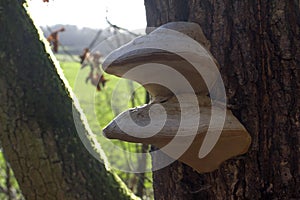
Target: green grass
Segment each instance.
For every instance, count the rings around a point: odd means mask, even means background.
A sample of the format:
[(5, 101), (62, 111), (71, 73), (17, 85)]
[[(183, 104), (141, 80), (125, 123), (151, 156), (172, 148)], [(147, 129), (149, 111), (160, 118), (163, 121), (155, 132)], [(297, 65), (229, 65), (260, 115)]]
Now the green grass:
[[(90, 82), (86, 83), (85, 80), (89, 73), (89, 68), (80, 69), (80, 64), (73, 62), (60, 62), (61, 67), (63, 70), (65, 76), (73, 90), (75, 94), (79, 100), (81, 106), (88, 120), (91, 129), (97, 133), (98, 133), (100, 127), (101, 129), (109, 123), (115, 116), (131, 107), (142, 105), (144, 104), (146, 95), (144, 88), (139, 85), (139, 84), (131, 82), (127, 80), (118, 78), (114, 76), (108, 74), (104, 74), (105, 78), (108, 79), (105, 87), (101, 91), (97, 91), (95, 86), (93, 86)], [(131, 101), (131, 95), (134, 90), (135, 94), (134, 102)]]
[[(11, 194), (13, 194), (17, 197), (14, 199), (22, 200), (24, 199), (19, 188), (19, 186), (15, 178), (12, 170), (10, 166), (7, 162), (1, 149), (0, 150), (0, 187), (6, 190), (7, 188), (7, 186), (9, 186), (11, 190)], [(7, 195), (4, 190), (3, 192), (1, 189), (0, 194), (0, 199), (7, 199)]]
[[(106, 154), (112, 167), (124, 166), (131, 161), (135, 163), (137, 162), (137, 157), (125, 155), (125, 152), (136, 152), (141, 150), (141, 144), (134, 144), (125, 142), (108, 140), (102, 136), (102, 128), (106, 126), (114, 117), (128, 108), (144, 104), (146, 95), (144, 88), (139, 86), (139, 84), (131, 82), (127, 80), (118, 78), (111, 75), (105, 74), (105, 77), (108, 81), (104, 89), (99, 92), (90, 82), (86, 84), (85, 80), (89, 73), (89, 68), (80, 69), (80, 64), (63, 59), (63, 56), (59, 55), (59, 60), (61, 60), (60, 64), (63, 70), (65, 76), (77, 97), (86, 116), (91, 129), (97, 136), (97, 138), (102, 148)], [(131, 187), (130, 182), (132, 182), (138, 177), (134, 174), (126, 173), (116, 170), (119, 176)], [(152, 185), (151, 181), (146, 181), (145, 183), (146, 191), (148, 198), (152, 196)], [(152, 173), (146, 173), (147, 179), (148, 180), (152, 180)], [(131, 94), (135, 89), (135, 97), (133, 103), (131, 100)], [(148, 157), (147, 165), (150, 170), (151, 164), (150, 160)]]

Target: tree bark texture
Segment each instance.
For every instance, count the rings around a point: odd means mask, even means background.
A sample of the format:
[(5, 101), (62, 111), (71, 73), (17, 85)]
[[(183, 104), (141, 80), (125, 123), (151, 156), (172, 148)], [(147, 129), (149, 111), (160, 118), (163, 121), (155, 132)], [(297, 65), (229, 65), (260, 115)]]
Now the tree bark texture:
[[(170, 166), (154, 173), (154, 189), (156, 199), (279, 199), (300, 199), (300, 76), (300, 8), (299, 1), (263, 1), (259, 0), (253, 1), (239, 1), (191, 0), (187, 1), (177, 0), (145, 0), (148, 27), (156, 27), (171, 21), (189, 21), (198, 23), (202, 28), (207, 38), (211, 43), (211, 52), (220, 64), (222, 76), (225, 84), (228, 100), (228, 105), (235, 115), (243, 124), (252, 136), (252, 146), (246, 155), (234, 158), (226, 162), (215, 172), (204, 174), (198, 174), (186, 165), (176, 162)], [(154, 158), (153, 163), (157, 162), (160, 158)]]
[(20, 1), (16, 0), (0, 0), (0, 110), (0, 139), (3, 150), (15, 174), (25, 199), (34, 199), (49, 200), (56, 199), (60, 200), (75, 199), (81, 200), (86, 199), (131, 199), (136, 198), (127, 189), (117, 176), (91, 155), (86, 149), (78, 136), (74, 121), (76, 120), (79, 127), (84, 133), (89, 134), (81, 119), (80, 113), (75, 109), (74, 119), (72, 109), (74, 103), (50, 57), (46, 52), (44, 44), (40, 41), (38, 33)]

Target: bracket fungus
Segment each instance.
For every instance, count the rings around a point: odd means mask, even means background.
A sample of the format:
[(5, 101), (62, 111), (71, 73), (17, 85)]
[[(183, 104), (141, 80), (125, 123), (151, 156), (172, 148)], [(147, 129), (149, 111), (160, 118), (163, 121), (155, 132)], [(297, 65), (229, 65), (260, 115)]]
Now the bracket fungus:
[(104, 128), (103, 133), (107, 138), (139, 143), (151, 144), (157, 147), (172, 158), (180, 160), (201, 173), (214, 171), (224, 161), (235, 156), (246, 153), (251, 143), (251, 137), (243, 126), (226, 107), (226, 96), (224, 86), (218, 68), (218, 64), (209, 51), (209, 43), (198, 24), (183, 22), (171, 22), (159, 27), (147, 35), (139, 37), (111, 53), (104, 61), (103, 67), (106, 72), (114, 75), (136, 81), (144, 86), (151, 95), (152, 99), (149, 104), (126, 111), (120, 114)]

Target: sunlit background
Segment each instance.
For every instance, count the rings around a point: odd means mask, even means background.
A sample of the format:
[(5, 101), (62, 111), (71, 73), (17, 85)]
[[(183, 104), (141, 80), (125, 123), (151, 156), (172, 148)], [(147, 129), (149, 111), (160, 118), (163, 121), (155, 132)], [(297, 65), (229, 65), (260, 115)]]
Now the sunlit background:
[(98, 28), (106, 28), (108, 25), (105, 19), (106, 15), (110, 21), (114, 24), (131, 30), (145, 28), (146, 26), (146, 21), (144, 4), (143, 0), (71, 0), (49, 0), (49, 3), (45, 3), (41, 0), (28, 0), (28, 4), (31, 15), (37, 25), (42, 26), (49, 26), (57, 24), (67, 24), (76, 25), (81, 28), (81, 27)]

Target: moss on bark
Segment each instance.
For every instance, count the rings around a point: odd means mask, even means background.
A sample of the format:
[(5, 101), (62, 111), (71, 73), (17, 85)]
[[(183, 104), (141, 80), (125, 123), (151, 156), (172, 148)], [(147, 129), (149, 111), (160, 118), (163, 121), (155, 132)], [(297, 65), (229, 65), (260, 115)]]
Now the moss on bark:
[[(17, 0), (0, 0), (0, 99), (0, 139), (3, 150), (11, 165), (23, 193), (26, 199), (130, 199), (136, 199), (117, 176), (105, 163), (105, 157), (93, 139), (93, 135), (82, 121), (82, 115), (72, 99), (72, 95), (59, 75), (60, 70), (51, 57), (51, 53), (46, 52), (44, 43), (39, 39), (40, 35), (25, 10), (21, 2)], [(88, 144), (93, 155), (88, 152), (77, 133), (78, 129), (85, 139), (92, 139), (92, 143)], [(98, 156), (100, 162), (93, 156)]]

